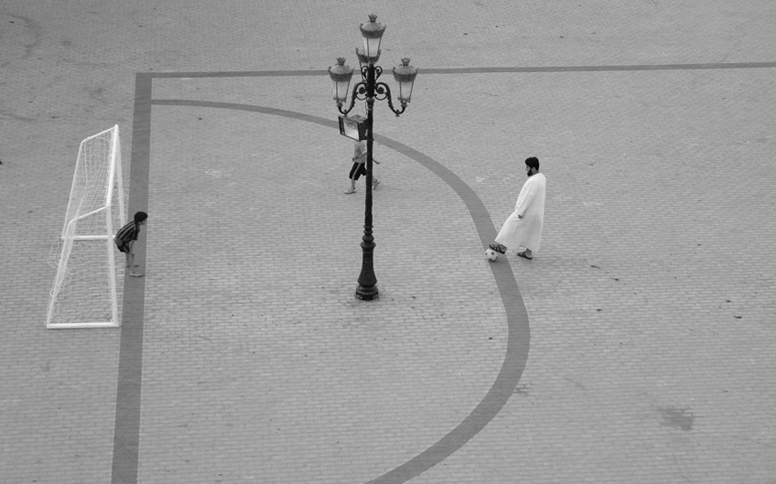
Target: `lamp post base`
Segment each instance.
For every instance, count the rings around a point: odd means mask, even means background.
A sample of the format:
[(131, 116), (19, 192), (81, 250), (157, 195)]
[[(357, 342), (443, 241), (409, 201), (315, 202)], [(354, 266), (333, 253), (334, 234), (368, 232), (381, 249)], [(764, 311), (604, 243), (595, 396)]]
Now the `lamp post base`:
[(377, 286), (368, 287), (364, 287), (359, 285), (356, 290), (355, 296), (359, 299), (368, 301), (378, 299), (379, 296)]

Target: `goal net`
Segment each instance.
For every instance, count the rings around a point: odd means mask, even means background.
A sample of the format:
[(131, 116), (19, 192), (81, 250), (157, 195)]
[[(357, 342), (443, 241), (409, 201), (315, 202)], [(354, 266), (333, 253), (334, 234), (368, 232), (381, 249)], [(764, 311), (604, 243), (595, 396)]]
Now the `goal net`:
[(70, 328), (120, 327), (118, 312), (117, 262), (123, 262), (123, 258), (115, 257), (116, 249), (113, 239), (114, 231), (125, 224), (124, 199), (121, 168), (119, 129), (117, 125), (112, 128), (85, 139), (80, 144), (65, 220), (60, 240), (50, 262), (58, 269), (50, 295), (46, 326), (50, 329)]

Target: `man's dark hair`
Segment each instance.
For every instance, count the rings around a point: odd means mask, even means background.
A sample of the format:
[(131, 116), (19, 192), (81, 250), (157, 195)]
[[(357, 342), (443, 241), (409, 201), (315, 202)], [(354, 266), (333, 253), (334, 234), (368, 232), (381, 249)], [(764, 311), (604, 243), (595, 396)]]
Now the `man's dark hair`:
[(537, 157), (530, 157), (525, 160), (525, 164), (530, 168), (534, 168), (539, 171), (539, 165), (540, 167), (539, 161)]
[(134, 222), (136, 223), (140, 223), (147, 219), (148, 215), (144, 212), (143, 211), (139, 211), (135, 213), (134, 218)]

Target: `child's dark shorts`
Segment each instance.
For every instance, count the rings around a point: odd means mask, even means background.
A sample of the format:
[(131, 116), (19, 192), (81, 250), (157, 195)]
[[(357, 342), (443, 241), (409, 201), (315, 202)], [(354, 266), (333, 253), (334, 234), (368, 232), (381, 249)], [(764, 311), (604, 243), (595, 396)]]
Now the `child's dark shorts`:
[(366, 175), (366, 166), (365, 168), (366, 163), (353, 163), (349, 176), (350, 179), (358, 180), (361, 175)]
[(130, 246), (125, 244), (120, 241), (114, 239), (115, 244), (116, 244), (118, 249), (120, 252), (129, 254), (131, 252), (130, 247)]

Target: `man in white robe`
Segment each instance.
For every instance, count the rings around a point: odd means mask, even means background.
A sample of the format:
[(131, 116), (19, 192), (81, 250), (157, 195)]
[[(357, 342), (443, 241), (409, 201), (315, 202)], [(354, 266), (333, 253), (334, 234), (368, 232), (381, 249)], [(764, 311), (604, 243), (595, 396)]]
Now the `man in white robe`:
[[(498, 235), (490, 248), (503, 254), (511, 247), (517, 250), (517, 255), (529, 260), (533, 258), (533, 253), (539, 250), (542, 235), (546, 190), (546, 177), (539, 170), (539, 160), (535, 157), (529, 157), (525, 161), (528, 178), (521, 190), (516, 203), (514, 211), (505, 222)], [(521, 252), (520, 248), (525, 248)]]

